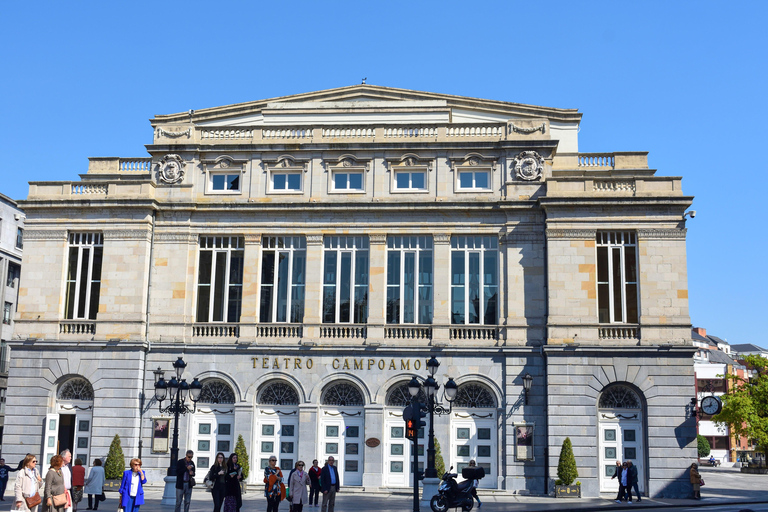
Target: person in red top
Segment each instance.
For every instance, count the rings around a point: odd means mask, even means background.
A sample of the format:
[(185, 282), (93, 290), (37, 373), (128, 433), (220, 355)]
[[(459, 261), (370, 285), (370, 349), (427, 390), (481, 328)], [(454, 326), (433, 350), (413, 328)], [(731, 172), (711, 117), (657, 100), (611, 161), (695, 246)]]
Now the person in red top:
[(85, 469), (82, 460), (77, 457), (71, 470), (72, 476), (72, 499), (75, 504), (74, 506), (81, 501), (83, 494), (83, 490), (85, 483)]
[[(316, 507), (318, 506), (318, 500), (321, 488), (320, 479), (321, 469), (318, 465), (318, 460), (314, 459), (312, 467), (308, 471), (309, 476), (310, 480), (310, 491), (308, 505)], [(312, 500), (314, 495), (314, 501)]]

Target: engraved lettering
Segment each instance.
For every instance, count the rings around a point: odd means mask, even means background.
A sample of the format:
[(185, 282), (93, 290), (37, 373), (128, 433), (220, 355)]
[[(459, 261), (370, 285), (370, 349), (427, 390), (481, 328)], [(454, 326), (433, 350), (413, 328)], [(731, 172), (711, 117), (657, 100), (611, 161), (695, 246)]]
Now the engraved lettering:
[(356, 358), (354, 361), (354, 369), (357, 370), (362, 370), (363, 368), (363, 359), (357, 360)]
[(373, 359), (368, 359), (368, 370), (371, 370), (372, 366), (375, 364), (375, 360)]
[(288, 370), (289, 368), (289, 366), (290, 358), (284, 358), (285, 364), (285, 369)]
[(420, 370), (421, 365), (421, 361), (417, 359), (414, 363), (414, 369), (416, 370)]
[(396, 367), (394, 359), (391, 359), (390, 365), (389, 368), (391, 370), (396, 370)]
[(311, 358), (309, 360), (308, 358), (305, 364), (307, 370), (312, 369), (313, 365), (313, 361)]
[(253, 362), (253, 367), (255, 370), (256, 366), (256, 362), (258, 358), (257, 357), (253, 357), (251, 358)]
[(264, 357), (262, 360), (262, 368), (267, 369), (268, 369), (269, 365), (269, 359), (268, 357)]
[(339, 359), (334, 359), (332, 363), (332, 368), (335, 369), (339, 369), (340, 365), (340, 363)]
[(302, 363), (300, 358), (294, 358), (294, 369), (298, 369), (301, 370), (302, 368)]
[(280, 369), (279, 363), (279, 359), (277, 358), (276, 358), (273, 360), (272, 369)]
[(382, 359), (383, 360), (379, 360), (378, 366), (380, 370), (384, 370), (386, 366), (386, 364), (384, 360)]
[(401, 370), (410, 370), (410, 360), (401, 360)]
[(349, 370), (350, 368), (348, 359), (345, 359), (343, 364), (342, 369)]

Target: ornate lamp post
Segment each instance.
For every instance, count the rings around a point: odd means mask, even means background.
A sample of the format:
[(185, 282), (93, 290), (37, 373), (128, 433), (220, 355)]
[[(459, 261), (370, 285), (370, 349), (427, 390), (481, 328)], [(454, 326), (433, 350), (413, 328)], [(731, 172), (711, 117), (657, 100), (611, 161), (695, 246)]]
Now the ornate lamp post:
[[(203, 387), (196, 377), (190, 385), (181, 377), (187, 365), (180, 356), (173, 364), (176, 373), (167, 383), (164, 378), (164, 372), (160, 368), (153, 372), (155, 376), (155, 398), (158, 402), (160, 413), (173, 414), (174, 424), (169, 466), (167, 472), (165, 490), (161, 504), (175, 504), (175, 496), (176, 464), (178, 460), (178, 452), (179, 416), (194, 412)], [(169, 404), (164, 408), (161, 402), (169, 398)], [(191, 408), (185, 401), (189, 397), (192, 403)]]
[[(444, 396), (449, 404), (448, 410), (441, 404), (436, 401), (437, 392), (440, 386), (434, 378), (440, 364), (434, 356), (427, 362), (427, 368), (430, 374), (423, 382), (428, 401), (426, 405), (429, 416), (429, 425), (427, 459), (427, 465), (424, 475), (425, 479), (430, 478), (435, 479), (439, 478), (435, 466), (434, 427), (434, 414), (441, 415), (450, 414), (452, 407), (452, 403), (456, 397), (458, 386), (451, 377), (444, 385)], [(410, 395), (415, 398), (417, 396), (422, 385), (416, 376), (408, 384)], [(426, 485), (425, 481), (425, 494), (423, 499), (428, 499), (432, 496), (427, 496)]]
[(528, 405), (528, 396), (532, 386), (533, 381), (533, 377), (528, 373), (527, 372), (523, 378), (523, 384), (525, 396), (525, 405)]

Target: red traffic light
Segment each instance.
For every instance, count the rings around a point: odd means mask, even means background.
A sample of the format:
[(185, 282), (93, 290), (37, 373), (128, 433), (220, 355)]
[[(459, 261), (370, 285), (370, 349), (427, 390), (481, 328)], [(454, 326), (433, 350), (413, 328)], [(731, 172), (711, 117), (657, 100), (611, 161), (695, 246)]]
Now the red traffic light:
[(406, 421), (406, 433), (405, 437), (412, 440), (416, 438), (417, 433), (416, 432), (415, 421), (411, 419), (410, 419)]

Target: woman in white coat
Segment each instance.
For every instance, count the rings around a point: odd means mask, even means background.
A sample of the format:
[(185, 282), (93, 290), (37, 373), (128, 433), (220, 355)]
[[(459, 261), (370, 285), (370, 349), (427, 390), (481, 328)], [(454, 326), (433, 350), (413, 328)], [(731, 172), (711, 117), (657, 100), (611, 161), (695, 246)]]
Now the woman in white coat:
[(27, 505), (25, 498), (34, 496), (40, 492), (41, 479), (40, 475), (36, 468), (37, 462), (37, 457), (28, 453), (22, 463), (22, 468), (18, 471), (14, 487), (15, 501), (15, 509), (22, 512), (37, 512), (40, 506), (36, 505), (30, 509)]
[(310, 482), (308, 474), (304, 470), (305, 465), (303, 461), (298, 461), (295, 469), (290, 476), (289, 486), (290, 490), (290, 504), (291, 502), (293, 512), (302, 512), (303, 506), (308, 500), (308, 496), (307, 487)]
[[(88, 505), (87, 510), (98, 510), (98, 506), (103, 494), (103, 488), (105, 480), (105, 473), (100, 459), (95, 459), (94, 464), (85, 483), (83, 492), (88, 495)], [(91, 501), (93, 497), (95, 500)]]

